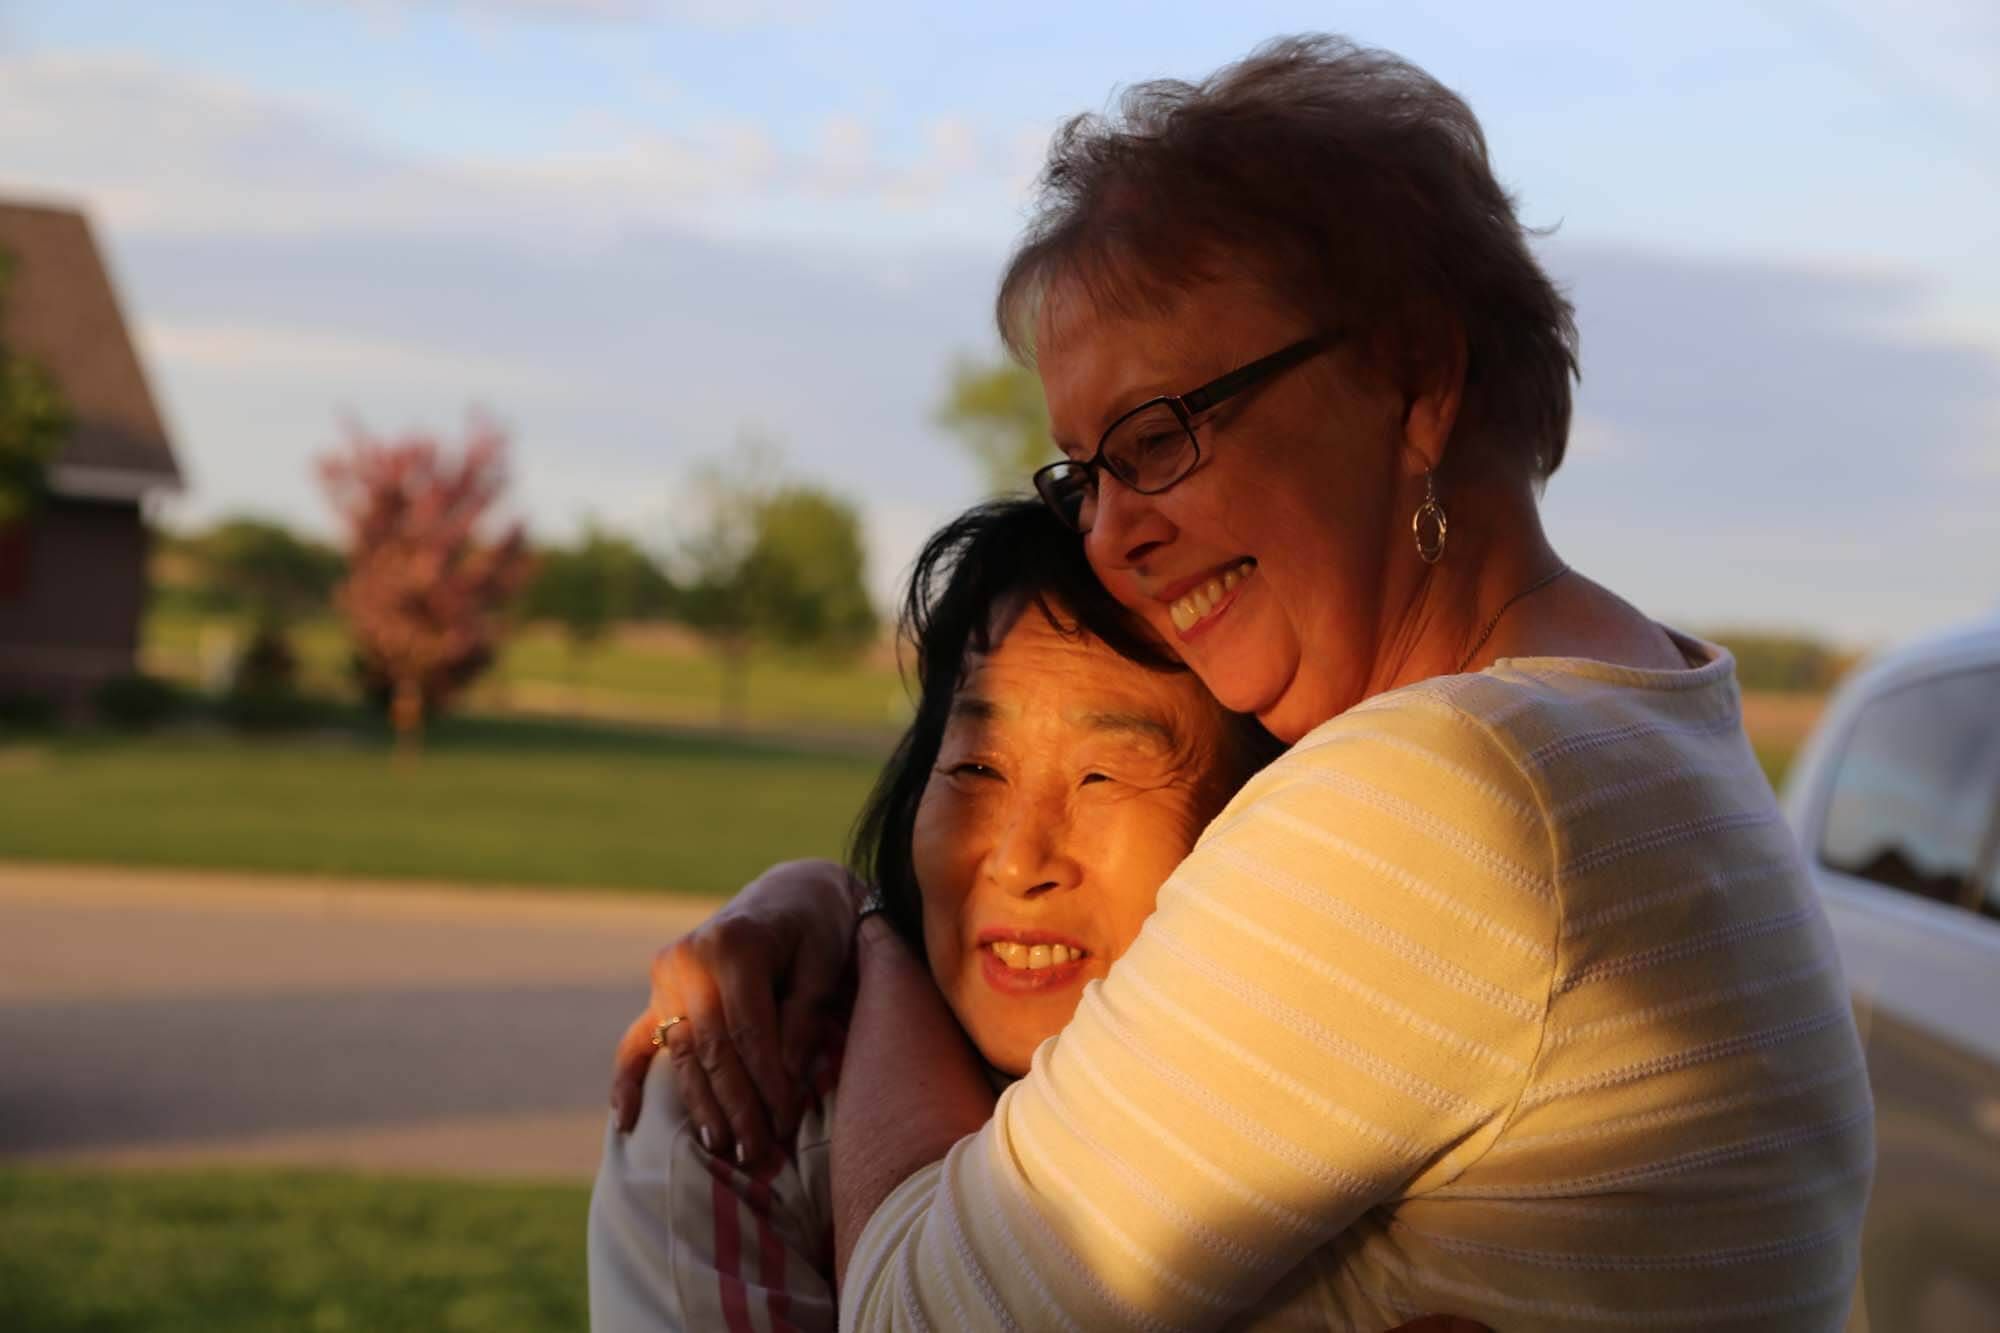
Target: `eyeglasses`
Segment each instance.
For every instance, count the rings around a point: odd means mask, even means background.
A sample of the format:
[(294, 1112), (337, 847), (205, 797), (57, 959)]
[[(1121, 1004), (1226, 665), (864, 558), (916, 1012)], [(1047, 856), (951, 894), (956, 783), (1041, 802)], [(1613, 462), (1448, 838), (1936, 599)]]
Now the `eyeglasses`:
[(1168, 490), (1192, 472), (1202, 456), (1194, 419), (1229, 399), (1289, 369), (1335, 343), (1340, 335), (1320, 332), (1231, 371), (1188, 393), (1155, 397), (1124, 413), (1106, 429), (1093, 455), (1087, 460), (1064, 459), (1048, 464), (1033, 473), (1034, 487), (1051, 510), (1077, 532), (1088, 532), (1094, 522), (1100, 469), (1110, 472), (1121, 484), (1140, 494), (1153, 495)]

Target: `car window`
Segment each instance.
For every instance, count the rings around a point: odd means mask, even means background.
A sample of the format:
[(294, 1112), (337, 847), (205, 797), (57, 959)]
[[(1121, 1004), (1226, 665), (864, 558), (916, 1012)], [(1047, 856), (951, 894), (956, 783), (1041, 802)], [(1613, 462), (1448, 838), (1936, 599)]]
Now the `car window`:
[(1990, 837), (2000, 810), (2000, 667), (1940, 676), (1893, 690), (1869, 702), (1862, 710), (1837, 763), (1818, 856), (1828, 867), (1928, 898), (1962, 904), (2000, 915), (1992, 878)]

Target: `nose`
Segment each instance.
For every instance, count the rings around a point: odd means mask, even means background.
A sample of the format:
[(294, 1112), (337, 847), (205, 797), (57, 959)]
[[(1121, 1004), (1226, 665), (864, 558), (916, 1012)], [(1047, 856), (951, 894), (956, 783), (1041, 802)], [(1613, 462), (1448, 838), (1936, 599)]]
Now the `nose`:
[(1014, 801), (986, 858), (985, 871), (991, 882), (1010, 896), (1034, 898), (1050, 892), (1075, 888), (1081, 880), (1081, 868), (1069, 849), (1070, 820), (1065, 812), (1044, 802)]
[(1172, 537), (1172, 526), (1159, 511), (1154, 497), (1136, 492), (1106, 471), (1099, 472), (1094, 512), (1086, 539), (1086, 553), (1092, 564), (1101, 570), (1135, 569), (1142, 565), (1148, 555)]

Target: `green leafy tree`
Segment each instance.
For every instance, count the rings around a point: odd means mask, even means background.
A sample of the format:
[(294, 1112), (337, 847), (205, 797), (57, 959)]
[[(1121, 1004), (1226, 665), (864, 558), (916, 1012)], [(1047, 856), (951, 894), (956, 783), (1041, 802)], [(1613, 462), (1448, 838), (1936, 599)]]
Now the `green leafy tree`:
[(759, 642), (837, 656), (858, 650), (873, 638), (877, 621), (865, 587), (866, 553), (859, 518), (851, 505), (816, 488), (778, 479), (775, 452), (753, 441), (728, 462), (707, 464), (697, 473), (694, 491), (701, 504), (700, 520), (680, 552), (687, 572), (680, 618), (715, 641), (723, 660), (722, 715), (726, 722), (740, 723), (746, 715), (750, 654)]
[(809, 487), (793, 485), (767, 496), (757, 510), (753, 542), (742, 570), (746, 600), (754, 619), (756, 632), (776, 644), (838, 657), (850, 655), (869, 644), (877, 630), (877, 619), (865, 585), (866, 554), (858, 514), (848, 502)]
[(254, 517), (238, 516), (222, 520), (187, 544), (185, 551), (194, 569), (196, 599), (207, 609), (246, 616), (256, 630), (281, 632), (299, 619), (331, 608), (334, 591), (345, 573), (345, 561), (333, 547), (297, 535), (282, 524)]
[(975, 461), (991, 494), (1024, 491), (1034, 470), (1055, 457), (1041, 383), (1033, 371), (1007, 358), (990, 364), (962, 360), (954, 365), (944, 401), (938, 409), (938, 422), (956, 435)]
[(522, 613), (526, 618), (552, 620), (562, 625), (576, 659), (602, 639), (612, 626), (623, 621), (659, 619), (673, 612), (677, 592), (670, 578), (650, 556), (632, 540), (592, 527), (573, 547), (544, 547), (538, 554), (536, 571), (522, 598)]
[[(0, 345), (0, 529), (5, 529), (32, 513), (46, 496), (48, 469), (66, 442), (73, 421), (55, 380), (42, 367)], [(8, 253), (0, 249), (0, 309), (4, 304), (16, 260)]]

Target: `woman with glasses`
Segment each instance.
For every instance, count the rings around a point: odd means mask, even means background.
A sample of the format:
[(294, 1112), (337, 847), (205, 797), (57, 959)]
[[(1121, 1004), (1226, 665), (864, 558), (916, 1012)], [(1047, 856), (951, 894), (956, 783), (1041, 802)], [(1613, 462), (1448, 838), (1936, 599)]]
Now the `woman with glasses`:
[[(1450, 1309), (1498, 1327), (1842, 1327), (1871, 1170), (1872, 1109), (1836, 954), (1794, 846), (1743, 734), (1732, 660), (1720, 649), (1665, 628), (1557, 557), (1537, 514), (1539, 491), (1564, 458), (1577, 347), (1570, 307), (1537, 264), (1465, 103), (1404, 60), (1328, 38), (1278, 41), (1200, 84), (1148, 83), (1126, 93), (1118, 117), (1072, 120), (1052, 145), (1038, 213), (999, 291), (1001, 332), (1039, 370), (1062, 459), (1034, 479), (1109, 592), (1169, 644), (1225, 708), (1253, 715), (1290, 748), (1235, 796), (1168, 880), (1139, 939), (996, 1103), (921, 964), (872, 916), (853, 929), (858, 981), (831, 1154), (843, 1326), (858, 1328), (1390, 1327), (1416, 1311)], [(740, 949), (707, 930), (665, 952), (654, 976), (658, 1014), (691, 1015), (689, 1067), (754, 1151), (779, 1049), (844, 944), (854, 902), (807, 866), (754, 885), (729, 915)]]

